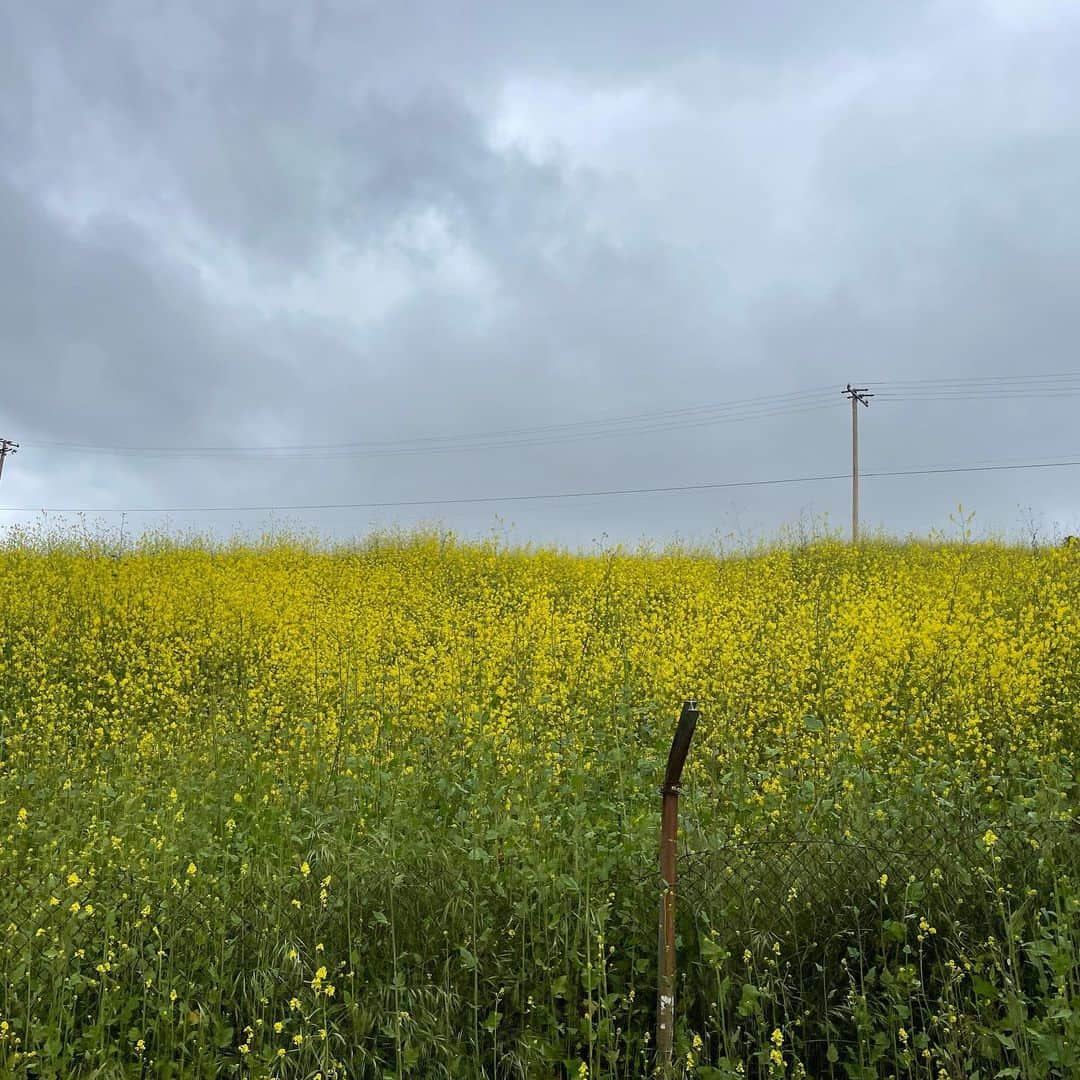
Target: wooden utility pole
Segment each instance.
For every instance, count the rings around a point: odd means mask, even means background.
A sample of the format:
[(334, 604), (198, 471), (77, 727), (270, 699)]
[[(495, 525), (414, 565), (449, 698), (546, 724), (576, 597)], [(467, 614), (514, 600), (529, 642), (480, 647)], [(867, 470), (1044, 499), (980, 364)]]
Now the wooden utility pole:
[(874, 395), (868, 392), (868, 388), (853, 387), (849, 382), (842, 393), (851, 400), (852, 418), (852, 543), (857, 544), (859, 540), (859, 468), (858, 445), (858, 405), (869, 407), (869, 401)]
[(674, 1041), (676, 972), (675, 926), (675, 901), (677, 874), (676, 846), (677, 836), (677, 811), (681, 777), (688, 751), (700, 714), (695, 701), (691, 699), (684, 702), (669, 755), (663, 786), (660, 855), (660, 868), (663, 885), (660, 907), (659, 932), (657, 1023), (657, 1044), (658, 1064), (662, 1073), (670, 1073)]
[(2, 476), (4, 462), (7, 455), (16, 453), (20, 445), (6, 438), (0, 438), (0, 476)]

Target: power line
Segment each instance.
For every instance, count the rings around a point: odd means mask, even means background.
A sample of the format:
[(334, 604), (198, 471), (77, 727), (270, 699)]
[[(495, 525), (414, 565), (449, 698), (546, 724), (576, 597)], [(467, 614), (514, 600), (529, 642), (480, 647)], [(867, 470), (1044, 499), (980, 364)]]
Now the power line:
[[(0, 507), (0, 511), (13, 513), (150, 514), (237, 512), (236, 513), (384, 509), (483, 504), (677, 493), (711, 490), (776, 486), (850, 479), (850, 473), (841, 473), (742, 481), (730, 481), (649, 487), (536, 494), (343, 503), (230, 506), (142, 507), (117, 508), (113, 507)], [(1080, 460), (1067, 460), (995, 465), (968, 465), (862, 472), (862, 478), (891, 478), (949, 474), (995, 472), (1072, 467), (1080, 466)]]
[(95, 453), (126, 458), (156, 458), (160, 460), (300, 461), (304, 462), (348, 459), (435, 455), (508, 448), (559, 445), (677, 430), (684, 430), (726, 423), (739, 423), (794, 415), (836, 407), (831, 395), (828, 399), (818, 400), (776, 408), (760, 407), (752, 411), (654, 423), (622, 428), (574, 432), (559, 436), (508, 439), (424, 446), (406, 444), (368, 449), (357, 443), (355, 449), (346, 444), (307, 448), (293, 446), (229, 451), (224, 448), (152, 449), (63, 446), (40, 443), (35, 445), (51, 449), (62, 449), (82, 453)]
[[(765, 419), (828, 406), (832, 395), (826, 386), (778, 395), (581, 421), (454, 435), (420, 436), (411, 439), (379, 440), (318, 444), (285, 444), (274, 446), (138, 446), (41, 440), (27, 445), (43, 449), (124, 456), (173, 457), (177, 459), (235, 457), (299, 458), (305, 460), (430, 454), (545, 445), (664, 431), (673, 428)], [(997, 397), (1071, 396), (1080, 393), (1080, 373), (1063, 372), (1043, 375), (880, 381), (882, 400), (897, 401), (949, 396), (959, 400), (979, 400)]]
[(1071, 381), (1080, 380), (1080, 372), (1058, 372), (1037, 374), (938, 378), (934, 379), (874, 379), (875, 384), (881, 386), (939, 386), (953, 385), (970, 386), (982, 384), (989, 385), (1030, 384), (1042, 382)]
[(26, 446), (98, 453), (186, 457), (206, 455), (239, 455), (272, 456), (337, 453), (348, 454), (424, 452), (524, 445), (582, 437), (604, 437), (614, 434), (634, 434), (650, 430), (666, 430), (673, 426), (698, 425), (745, 419), (757, 419), (764, 415), (779, 415), (811, 406), (818, 407), (830, 402), (833, 391), (828, 386), (777, 395), (573, 422), (455, 435), (420, 436), (409, 439), (364, 441), (318, 444), (292, 444), (253, 446), (132, 446), (38, 440)]
[(895, 402), (946, 401), (975, 402), (982, 401), (1023, 401), (1029, 399), (1045, 400), (1060, 397), (1075, 397), (1080, 395), (1080, 386), (1066, 390), (1026, 390), (1009, 393), (999, 393), (992, 391), (971, 391), (963, 392), (946, 390), (940, 391), (921, 391), (914, 393), (898, 393), (885, 389), (878, 395), (881, 401)]
[(1063, 372), (1052, 374), (911, 380), (876, 380), (879, 402), (902, 402), (940, 400), (964, 402), (1002, 400), (1042, 400), (1080, 396), (1080, 373)]
[[(24, 444), (27, 448), (129, 457), (219, 460), (223, 458), (326, 460), (345, 458), (408, 456), (531, 447), (653, 433), (685, 428), (770, 419), (830, 407), (834, 391), (829, 387), (815, 387), (789, 393), (604, 418), (452, 435), (419, 436), (409, 439), (355, 441), (351, 442), (237, 446), (144, 446), (40, 440)], [(1005, 399), (1014, 400), (1080, 396), (1080, 371), (1029, 375), (876, 381), (881, 402), (896, 402), (941, 399), (964, 401)]]

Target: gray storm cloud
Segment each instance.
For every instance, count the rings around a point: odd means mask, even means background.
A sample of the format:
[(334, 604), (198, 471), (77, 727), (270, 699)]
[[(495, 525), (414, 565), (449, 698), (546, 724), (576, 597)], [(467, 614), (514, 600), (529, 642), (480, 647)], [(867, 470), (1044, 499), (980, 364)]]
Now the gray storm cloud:
[[(0, 485), (0, 525), (34, 520), (30, 507), (107, 509), (170, 508), (173, 524), (221, 531), (264, 526), (267, 512), (180, 513), (181, 508), (387, 503), (523, 494), (633, 489), (843, 473), (850, 453), (842, 385), (860, 380), (882, 391), (861, 422), (866, 470), (1080, 459), (1071, 425), (1080, 379), (1060, 380), (1027, 397), (1020, 376), (1072, 370), (1080, 241), (1077, 15), (1039, 4), (893, 5), (593, 5), (381, 4), (85, 5), (55, 1), (0, 11), (0, 433), (23, 443)], [(828, 482), (503, 504), (467, 503), (277, 514), (335, 536), (434, 519), (471, 534), (513, 522), (517, 539), (564, 542), (772, 531), (803, 516), (846, 517), (845, 482)], [(989, 529), (1077, 530), (1076, 468), (867, 479), (864, 519), (898, 533), (942, 527), (960, 501)], [(356, 452), (283, 452), (281, 448), (364, 443)], [(654, 418), (597, 428), (559, 427), (627, 416)], [(753, 399), (760, 405), (655, 417)], [(948, 390), (915, 380), (969, 380)], [(162, 515), (130, 514), (137, 528)]]

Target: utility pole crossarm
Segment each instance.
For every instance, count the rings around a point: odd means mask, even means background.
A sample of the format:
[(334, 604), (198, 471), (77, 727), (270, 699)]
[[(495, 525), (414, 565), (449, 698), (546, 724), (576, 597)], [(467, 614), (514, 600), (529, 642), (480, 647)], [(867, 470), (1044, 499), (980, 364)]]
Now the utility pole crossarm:
[(0, 476), (2, 476), (4, 461), (9, 454), (13, 454), (17, 452), (19, 448), (19, 444), (9, 439), (0, 437)]
[(869, 408), (869, 399), (875, 396), (867, 387), (853, 387), (849, 382), (842, 393), (851, 400), (852, 416), (852, 544), (858, 543), (859, 537), (859, 472), (858, 449), (858, 404)]
[(857, 401), (863, 405), (869, 408), (869, 399), (877, 395), (870, 392), (868, 387), (854, 387), (849, 383), (843, 391), (843, 395)]

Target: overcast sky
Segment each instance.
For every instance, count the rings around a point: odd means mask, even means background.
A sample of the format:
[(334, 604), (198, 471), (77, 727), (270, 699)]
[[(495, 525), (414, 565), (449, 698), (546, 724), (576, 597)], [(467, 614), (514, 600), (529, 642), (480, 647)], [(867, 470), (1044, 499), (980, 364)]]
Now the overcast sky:
[[(88, 521), (119, 525), (111, 509), (168, 508), (126, 516), (129, 531), (162, 522), (223, 533), (290, 521), (335, 537), (432, 520), (465, 533), (564, 543), (765, 534), (823, 514), (846, 528), (851, 487), (845, 479), (575, 499), (291, 511), (182, 512), (181, 508), (397, 503), (838, 476), (850, 468), (850, 411), (840, 391), (850, 380), (879, 394), (860, 415), (862, 466), (868, 472), (1080, 459), (1080, 377), (1024, 382), (1018, 377), (1079, 372), (1080, 7), (1030, 0), (957, 3), (687, 3), (267, 2), (226, 3), (37, 0), (0, 5), (0, 433), (22, 444), (0, 478), (1, 525), (35, 520), (20, 508), (88, 508)], [(865, 479), (863, 526), (922, 533), (945, 526), (961, 502), (984, 529), (1080, 532), (1080, 466)]]

